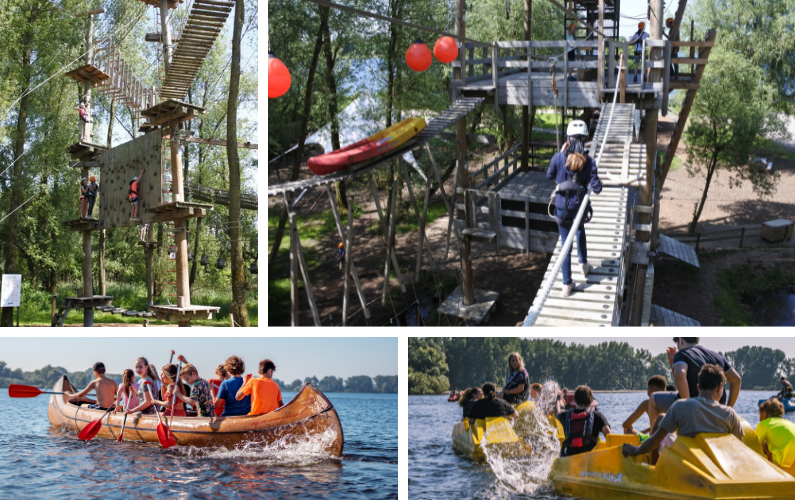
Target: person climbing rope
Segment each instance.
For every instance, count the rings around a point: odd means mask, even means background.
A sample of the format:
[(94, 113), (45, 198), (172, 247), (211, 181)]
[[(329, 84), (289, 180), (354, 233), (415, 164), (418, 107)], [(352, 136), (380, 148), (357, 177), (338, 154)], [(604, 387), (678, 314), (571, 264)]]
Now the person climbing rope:
[[(577, 27), (576, 23), (572, 23), (569, 25), (569, 29), (566, 34), (566, 39), (569, 43), (567, 48), (571, 47), (576, 40), (574, 34), (576, 33)], [(569, 62), (576, 61), (576, 55), (574, 50), (569, 50), (567, 53), (567, 58)], [(567, 77), (569, 81), (577, 81), (577, 78), (572, 76), (573, 67), (569, 67)]]
[[(593, 187), (593, 193), (599, 194), (602, 190), (602, 184), (598, 176), (597, 165), (589, 156), (584, 146), (589, 134), (587, 126), (582, 120), (574, 120), (568, 126), (567, 131), (568, 141), (560, 152), (554, 155), (546, 175), (547, 179), (556, 181), (557, 187), (553, 193), (555, 205), (555, 219), (559, 228), (561, 247), (565, 244), (586, 192), (588, 183)], [(576, 232), (578, 258), (585, 276), (591, 271), (587, 258), (586, 237), (584, 224), (590, 220), (593, 212), (589, 204)], [(569, 297), (575, 287), (571, 271), (571, 247), (562, 266), (563, 280), (563, 297)]]
[(76, 108), (78, 111), (80, 120), (84, 123), (93, 123), (92, 119), (88, 113), (84, 102), (81, 102), (78, 108)]
[[(673, 39), (670, 37), (671, 33), (674, 23), (674, 18), (668, 17), (665, 22), (668, 31), (666, 34), (664, 31), (664, 36), (669, 39), (669, 41), (673, 42), (681, 40), (678, 34)], [(671, 63), (671, 77), (679, 79), (679, 65)], [(672, 58), (679, 57), (679, 53), (678, 48), (672, 48)]]
[(87, 193), (86, 193), (88, 205), (87, 212), (87, 218), (93, 218), (93, 210), (97, 197), (97, 193), (99, 189), (99, 185), (96, 181), (95, 175), (90, 177), (90, 182), (87, 186)]
[(132, 220), (141, 221), (138, 213), (140, 201), (138, 196), (139, 192), (139, 180), (143, 175), (146, 169), (142, 169), (138, 176), (133, 177), (129, 184), (128, 199), (132, 206), (130, 219)]
[(87, 218), (88, 206), (87, 194), (88, 192), (88, 178), (81, 178), (80, 191), (80, 197), (79, 218)]
[[(649, 34), (645, 32), (645, 23), (641, 21), (638, 25), (638, 31), (633, 35), (629, 41), (629, 43), (634, 43), (634, 50), (633, 59), (635, 64), (634, 75), (634, 81), (637, 82), (637, 77), (638, 69), (640, 65), (640, 61), (643, 54), (643, 40), (650, 38)], [(643, 79), (644, 75), (641, 75), (641, 84)]]

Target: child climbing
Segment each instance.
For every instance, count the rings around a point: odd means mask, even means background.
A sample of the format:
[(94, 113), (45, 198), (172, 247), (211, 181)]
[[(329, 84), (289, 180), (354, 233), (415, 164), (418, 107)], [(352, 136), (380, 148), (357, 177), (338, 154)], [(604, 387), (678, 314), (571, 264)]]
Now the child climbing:
[(340, 271), (344, 271), (344, 266), (345, 254), (344, 245), (341, 241), (338, 246), (338, 253), (339, 267)]
[(146, 169), (142, 169), (138, 176), (136, 176), (130, 181), (129, 188), (128, 197), (130, 202), (132, 206), (130, 219), (140, 221), (139, 213), (139, 207), (140, 203), (138, 195), (139, 193), (139, 180), (143, 175)]
[(87, 186), (87, 190), (86, 194), (88, 206), (87, 211), (87, 218), (93, 218), (93, 210), (97, 197), (97, 193), (99, 189), (99, 185), (96, 181), (95, 177), (91, 175), (89, 184)]
[(87, 218), (88, 208), (88, 202), (87, 198), (88, 192), (88, 179), (82, 177), (80, 187), (80, 197), (79, 218)]
[[(645, 32), (645, 23), (641, 21), (638, 25), (638, 31), (630, 38), (629, 43), (634, 43), (634, 53), (633, 58), (635, 66), (634, 73), (634, 80), (637, 84), (637, 78), (638, 70), (643, 52), (643, 40), (650, 38), (649, 34)], [(644, 77), (644, 75), (641, 75), (641, 84)]]
[(92, 123), (91, 117), (86, 108), (85, 103), (81, 101), (77, 110), (79, 115), (80, 125), (80, 133), (81, 141), (89, 141), (90, 137), (87, 137), (87, 129), (86, 125)]

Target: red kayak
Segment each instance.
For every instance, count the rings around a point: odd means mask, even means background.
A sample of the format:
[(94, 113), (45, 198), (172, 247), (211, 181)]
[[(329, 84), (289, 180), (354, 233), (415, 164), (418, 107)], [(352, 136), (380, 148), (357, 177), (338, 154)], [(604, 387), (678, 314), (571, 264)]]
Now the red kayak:
[(341, 170), (347, 166), (356, 164), (376, 157), (400, 147), (426, 127), (425, 118), (408, 118), (372, 136), (330, 153), (310, 158), (307, 163), (310, 170), (317, 175), (326, 175)]

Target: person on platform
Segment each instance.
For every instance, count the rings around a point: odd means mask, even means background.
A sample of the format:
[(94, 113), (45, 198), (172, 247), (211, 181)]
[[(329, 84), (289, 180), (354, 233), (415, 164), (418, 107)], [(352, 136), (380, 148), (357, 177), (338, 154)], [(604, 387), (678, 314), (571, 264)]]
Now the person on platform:
[(93, 390), (95, 391), (97, 403), (89, 405), (88, 408), (93, 409), (106, 410), (112, 407), (115, 402), (117, 387), (117, 383), (105, 376), (105, 366), (102, 362), (98, 362), (93, 365), (93, 371), (94, 379), (89, 383), (85, 389), (77, 393), (66, 392), (67, 397), (81, 398)]
[[(556, 181), (557, 186), (555, 192), (555, 219), (559, 228), (561, 246), (563, 246), (573, 228), (573, 224), (587, 192), (587, 187), (590, 183), (594, 193), (599, 194), (602, 190), (602, 184), (598, 175), (596, 163), (588, 155), (584, 145), (589, 135), (587, 126), (582, 120), (573, 120), (568, 126), (567, 131), (568, 141), (561, 152), (556, 153), (553, 157), (546, 175), (547, 179)], [(586, 208), (579, 225), (576, 229), (577, 249), (580, 265), (585, 276), (591, 271), (587, 258), (587, 247), (585, 225), (590, 206)], [(563, 291), (561, 296), (566, 297), (570, 296), (575, 287), (571, 270), (571, 259), (572, 245), (565, 257), (562, 268)]]
[(177, 392), (177, 398), (183, 402), (197, 409), (198, 417), (210, 417), (215, 416), (214, 405), (209, 383), (200, 377), (195, 366), (189, 363), (181, 355), (177, 358), (185, 364), (180, 373), (180, 378), (186, 382), (190, 387), (189, 396), (184, 395), (180, 392)]
[(236, 393), (235, 398), (238, 402), (249, 395), (251, 399), (251, 409), (248, 415), (259, 415), (269, 413), (284, 405), (280, 389), (277, 383), (271, 379), (276, 368), (274, 363), (268, 359), (260, 361), (258, 370), (260, 377), (256, 379), (252, 379), (250, 374), (247, 378), (245, 383)]
[(99, 185), (96, 181), (95, 176), (91, 176), (87, 185), (86, 195), (88, 204), (87, 211), (87, 218), (93, 218), (93, 211), (99, 189)]
[(155, 400), (154, 403), (161, 406), (165, 409), (164, 415), (169, 416), (186, 417), (183, 399), (178, 397), (174, 399), (175, 393), (184, 396), (182, 384), (179, 383), (179, 378), (177, 374), (177, 366), (173, 364), (167, 364), (162, 367), (161, 376), (161, 381), (163, 385), (163, 400)]
[(224, 406), (223, 417), (232, 416), (240, 416), (249, 414), (251, 410), (251, 396), (245, 396), (238, 401), (235, 396), (244, 383), (242, 376), (245, 371), (245, 362), (240, 358), (233, 355), (228, 358), (224, 364), (226, 370), (231, 377), (221, 384), (216, 400), (221, 401)]
[(503, 399), (498, 399), (495, 383), (487, 382), (482, 387), (483, 398), (477, 401), (473, 406), (468, 415), (470, 425), (474, 425), (476, 419), (484, 419), (490, 417), (510, 417), (514, 419), (518, 418), (518, 413), (514, 407)]
[[(577, 29), (577, 23), (571, 23), (567, 31), (566, 36), (566, 40), (569, 42), (567, 48), (569, 49), (567, 53), (567, 58), (570, 63), (576, 61), (576, 54), (575, 50), (570, 47), (573, 47), (576, 41), (575, 36)], [(569, 66), (567, 77), (569, 81), (577, 81), (576, 77), (572, 76), (573, 68)]]
[(795, 466), (795, 423), (783, 419), (784, 411), (783, 404), (775, 398), (762, 403), (759, 408), (759, 416), (760, 422), (755, 430), (764, 451), (770, 461), (781, 468), (789, 468)]
[(521, 356), (518, 352), (513, 352), (508, 357), (508, 366), (506, 383), (502, 391), (497, 393), (497, 397), (502, 399), (515, 406), (524, 402), (528, 399), (530, 387), (529, 377)]
[[(645, 413), (648, 413), (649, 405), (649, 399), (642, 401), (633, 413), (626, 419), (622, 425), (625, 434), (639, 434), (637, 433), (647, 434), (651, 431), (651, 427), (639, 432), (633, 428), (633, 424)], [(666, 379), (660, 375), (654, 375), (647, 381), (647, 394), (650, 398), (653, 393), (665, 391), (667, 383)], [(651, 420), (649, 424), (654, 424)]]
[(142, 177), (146, 169), (142, 169), (138, 176), (133, 177), (129, 184), (128, 197), (129, 201), (132, 205), (130, 219), (140, 221), (139, 212), (139, 207), (140, 203), (139, 198), (139, 181)]
[(635, 456), (645, 454), (659, 448), (669, 433), (677, 432), (678, 435), (692, 438), (701, 433), (730, 433), (742, 441), (744, 433), (742, 427), (740, 418), (733, 408), (724, 405), (719, 402), (724, 394), (726, 379), (724, 372), (717, 364), (704, 364), (698, 374), (697, 385), (698, 395), (687, 399), (681, 399), (672, 404), (656, 430), (639, 446), (623, 444), (623, 456)]
[(719, 366), (731, 387), (728, 399), (724, 391), (721, 396), (719, 402), (733, 408), (739, 395), (742, 383), (740, 375), (720, 353), (707, 349), (699, 345), (699, 337), (676, 337), (672, 340), (677, 344), (677, 348), (669, 347), (667, 351), (668, 360), (671, 367), (674, 383), (678, 391), (673, 392), (662, 391), (652, 394), (649, 399), (649, 416), (650, 422), (654, 422), (658, 414), (665, 413), (676, 401), (689, 398), (698, 393), (698, 380), (700, 371), (703, 366), (710, 364)]
[(140, 401), (136, 393), (138, 384), (134, 383), (135, 375), (133, 370), (129, 369), (125, 369), (122, 374), (123, 380), (122, 384), (118, 386), (116, 397), (116, 411), (120, 412), (127, 408), (135, 407), (139, 405)]
[(80, 187), (80, 199), (79, 218), (86, 218), (88, 215), (88, 179), (82, 177)]
[(470, 412), (475, 403), (483, 397), (483, 393), (481, 389), (477, 387), (473, 387), (465, 390), (462, 394), (458, 402), (459, 406), (461, 406), (463, 410), (462, 413), (462, 419), (468, 418)]
[(600, 432), (606, 436), (612, 432), (609, 423), (603, 414), (590, 406), (593, 402), (593, 392), (587, 385), (579, 385), (574, 392), (574, 399), (577, 407), (558, 413), (555, 417), (561, 424), (564, 430), (565, 439), (561, 446), (561, 456), (571, 456), (590, 451), (598, 444)]
[[(637, 74), (641, 64), (641, 60), (643, 53), (643, 40), (650, 38), (649, 34), (645, 32), (645, 22), (640, 22), (638, 25), (638, 31), (630, 38), (629, 43), (634, 43), (634, 53), (632, 57), (633, 58), (635, 67), (634, 72), (634, 83), (638, 82)], [(641, 75), (641, 84), (644, 77), (644, 75)]]
[[(677, 42), (681, 39), (678, 34), (673, 38), (671, 38), (671, 33), (674, 23), (674, 18), (666, 18), (665, 24), (668, 31), (663, 33), (666, 38), (673, 42)], [(679, 77), (679, 65), (671, 63), (670, 76), (676, 79), (680, 78)], [(679, 57), (679, 47), (672, 47), (672, 53), (671, 57), (675, 58)]]

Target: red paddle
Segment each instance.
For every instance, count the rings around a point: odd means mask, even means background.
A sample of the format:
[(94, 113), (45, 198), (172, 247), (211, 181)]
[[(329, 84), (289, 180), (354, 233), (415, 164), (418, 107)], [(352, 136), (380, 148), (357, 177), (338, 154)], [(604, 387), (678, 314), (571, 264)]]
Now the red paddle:
[(115, 406), (115, 402), (111, 407), (107, 409), (103, 415), (98, 420), (90, 422), (87, 426), (82, 429), (78, 435), (81, 440), (87, 441), (93, 439), (97, 435), (101, 428), (101, 421)]
[[(176, 440), (173, 434), (163, 423), (158, 412), (155, 410), (159, 423), (157, 427), (157, 434), (159, 442), (164, 448), (168, 448), (176, 445)], [(153, 400), (154, 400), (151, 389), (147, 384), (146, 388)]]
[(11, 384), (9, 387), (9, 396), (15, 398), (28, 398), (35, 397), (42, 394), (46, 394), (50, 395), (52, 394), (59, 395), (68, 394), (70, 393), (59, 392), (55, 392), (43, 391), (35, 387), (26, 385)]

